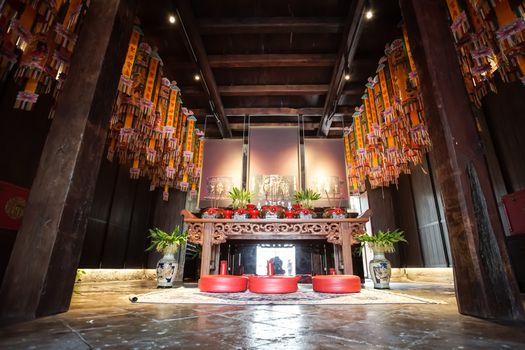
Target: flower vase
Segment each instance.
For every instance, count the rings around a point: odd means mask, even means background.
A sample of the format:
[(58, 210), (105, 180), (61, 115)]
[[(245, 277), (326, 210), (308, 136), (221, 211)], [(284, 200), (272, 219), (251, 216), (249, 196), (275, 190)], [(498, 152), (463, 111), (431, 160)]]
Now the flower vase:
[(370, 271), (374, 286), (375, 289), (388, 289), (390, 288), (389, 284), (391, 276), (391, 265), (389, 261), (385, 258), (384, 251), (373, 250), (374, 254), (374, 258), (370, 261), (369, 266)]
[(307, 211), (303, 210), (299, 212), (299, 219), (306, 220), (312, 219), (313, 218), (313, 214), (309, 211)]
[(164, 251), (164, 256), (158, 261), (156, 270), (157, 278), (157, 288), (172, 288), (175, 276), (178, 269), (178, 262), (175, 257), (178, 247), (176, 248), (169, 248)]

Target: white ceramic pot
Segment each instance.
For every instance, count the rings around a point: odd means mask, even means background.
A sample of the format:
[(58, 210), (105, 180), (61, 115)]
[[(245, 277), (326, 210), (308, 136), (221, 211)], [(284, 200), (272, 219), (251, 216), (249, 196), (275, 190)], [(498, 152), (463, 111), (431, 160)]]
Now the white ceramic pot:
[(372, 279), (374, 284), (374, 288), (379, 289), (388, 289), (390, 288), (389, 284), (391, 276), (391, 265), (388, 259), (386, 259), (383, 251), (374, 250), (374, 258), (370, 261), (369, 266), (370, 271)]
[(176, 275), (178, 268), (178, 262), (175, 258), (175, 254), (178, 250), (179, 246), (174, 246), (164, 249), (164, 256), (158, 261), (156, 270), (157, 276), (157, 288), (172, 288), (174, 279)]

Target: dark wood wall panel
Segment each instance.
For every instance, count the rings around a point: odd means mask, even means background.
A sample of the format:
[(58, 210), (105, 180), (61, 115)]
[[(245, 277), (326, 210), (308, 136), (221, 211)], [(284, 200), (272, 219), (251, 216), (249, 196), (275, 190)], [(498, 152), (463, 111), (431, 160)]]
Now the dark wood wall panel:
[(0, 168), (0, 179), (23, 187), (30, 188), (33, 182), (39, 162), (42, 150), (47, 137), (48, 132), (52, 122), (48, 117), (51, 106), (51, 99), (45, 95), (40, 96), (38, 101), (31, 112), (13, 109), (13, 107), (19, 87), (10, 81), (0, 91), (0, 109), (1, 113), (0, 124), (0, 161), (2, 165)]
[(109, 218), (101, 264), (101, 268), (113, 268), (122, 267), (124, 264), (127, 243), (133, 211), (137, 182), (129, 180), (129, 171), (125, 171), (127, 167), (121, 166), (118, 172), (118, 178), (114, 194)]
[(421, 250), (420, 241), (415, 210), (413, 200), (413, 195), (411, 183), (409, 175), (401, 175), (399, 179), (398, 189), (393, 191), (393, 199), (395, 206), (396, 220), (400, 229), (404, 231), (407, 244), (402, 244), (398, 245), (402, 261), (406, 267), (423, 267), (424, 265)]
[(443, 267), (450, 266), (450, 257), (446, 224), (441, 213), (439, 190), (433, 181), (432, 173), (425, 158), (421, 166), (413, 167), (411, 175), (404, 175), (400, 177), (398, 185), (381, 189), (367, 190), (369, 206), (373, 211), (371, 222), (373, 232), (380, 230), (392, 230), (397, 228), (404, 231), (408, 243), (398, 245), (395, 253), (387, 255), (394, 267)]
[[(185, 208), (187, 192), (175, 191), (170, 194), (169, 201), (163, 201), (161, 191), (157, 191), (154, 197), (154, 206), (152, 218), (152, 227), (157, 227), (168, 232), (170, 232), (174, 230), (177, 225), (183, 228), (183, 219), (181, 215), (181, 210)], [(149, 268), (155, 267), (158, 260), (161, 258), (161, 254), (155, 251), (151, 251), (148, 255), (147, 264)], [(179, 249), (178, 255), (176, 257), (181, 265), (184, 263), (185, 253), (185, 249)], [(179, 269), (176, 281), (182, 280), (183, 269)]]
[(441, 232), (438, 223), (431, 223), (426, 226), (420, 226), (419, 229), (422, 249), (423, 251), (424, 263), (425, 267), (447, 267), (448, 265), (445, 256), (443, 246), (443, 241), (441, 236)]
[(101, 164), (95, 192), (93, 204), (88, 222), (86, 233), (83, 246), (83, 251), (80, 262), (80, 266), (86, 268), (96, 268), (100, 267), (100, 262), (104, 247), (104, 244), (108, 221), (110, 216), (112, 200), (116, 183), (119, 166), (117, 162), (110, 162), (104, 158)]
[(133, 215), (131, 219), (131, 225), (128, 240), (125, 263), (123, 267), (130, 268), (141, 268), (146, 266), (147, 258), (146, 254), (144, 252), (148, 244), (148, 230), (150, 227), (150, 222), (152, 202), (155, 191), (149, 191), (149, 181), (146, 179), (140, 179), (138, 182), (134, 205)]
[(0, 229), (0, 287), (2, 282), (6, 267), (7, 267), (14, 244), (16, 237), (17, 231), (11, 230)]
[(489, 93), (483, 100), (483, 109), (500, 164), (503, 175), (508, 192), (511, 193), (525, 188), (525, 158), (524, 154), (525, 146), (525, 86), (518, 82), (497, 84), (498, 93)]
[(133, 180), (129, 178), (129, 167), (125, 165), (120, 165), (116, 162), (111, 162), (103, 160), (97, 183), (93, 205), (89, 219), (79, 268), (143, 268), (147, 265), (148, 254), (145, 250), (148, 243), (148, 230), (151, 226), (151, 219), (153, 207), (153, 198), (156, 192), (149, 191), (149, 181), (145, 179)]
[[(367, 188), (369, 207), (373, 210), (373, 214), (371, 220), (372, 231), (375, 233), (379, 230), (393, 230), (399, 227), (396, 221), (396, 215), (394, 205), (393, 192), (396, 189), (392, 187), (373, 189)], [(387, 258), (390, 260), (393, 267), (402, 267), (401, 262), (400, 253), (399, 250), (392, 254), (387, 254)]]
[(422, 251), (425, 267), (443, 267), (449, 265), (448, 258), (450, 255), (446, 247), (446, 234), (444, 226), (439, 213), (439, 207), (429, 168), (425, 158), (423, 164), (412, 168), (411, 181), (412, 181), (418, 228), (420, 236)]
[[(495, 151), (495, 157), (489, 160), (490, 167), (501, 171), (503, 179), (501, 188), (495, 186), (497, 190), (496, 200), (501, 204), (501, 196), (506, 193), (510, 193), (525, 189), (525, 158), (524, 154), (525, 146), (525, 87), (517, 81), (513, 83), (497, 84), (498, 93), (489, 93), (483, 100), (483, 113)], [(507, 237), (508, 252), (521, 292), (525, 292), (525, 235)]]

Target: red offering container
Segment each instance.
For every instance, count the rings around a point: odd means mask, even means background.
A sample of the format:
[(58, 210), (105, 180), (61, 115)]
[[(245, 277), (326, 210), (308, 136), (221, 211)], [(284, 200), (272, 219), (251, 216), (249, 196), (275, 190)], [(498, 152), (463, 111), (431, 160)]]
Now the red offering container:
[(223, 214), (225, 219), (231, 219), (232, 215), (233, 215), (233, 211), (231, 210), (223, 210)]
[(221, 260), (220, 263), (220, 270), (219, 274), (222, 275), (228, 275), (228, 264), (227, 260)]
[(253, 219), (255, 219), (259, 217), (259, 210), (255, 209), (251, 209), (253, 210), (249, 210), (250, 217)]
[(267, 275), (269, 276), (273, 276), (275, 274), (274, 265), (272, 260), (268, 260), (270, 261), (267, 261)]

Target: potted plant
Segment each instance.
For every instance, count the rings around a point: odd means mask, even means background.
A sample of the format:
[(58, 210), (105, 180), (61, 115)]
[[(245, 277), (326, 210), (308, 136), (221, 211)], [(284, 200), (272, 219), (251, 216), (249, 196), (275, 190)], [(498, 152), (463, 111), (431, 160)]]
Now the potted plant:
[(202, 218), (208, 219), (212, 219), (221, 218), (225, 217), (224, 210), (218, 209), (220, 208), (211, 207), (207, 209), (202, 213)]
[(163, 257), (158, 261), (156, 270), (157, 276), (157, 288), (170, 288), (173, 286), (173, 282), (178, 266), (178, 261), (175, 257), (175, 253), (179, 250), (181, 244), (183, 244), (187, 241), (188, 233), (187, 231), (182, 232), (181, 227), (177, 226), (170, 234), (158, 228), (149, 229), (149, 237), (151, 238), (151, 242), (146, 251), (150, 251), (154, 249), (163, 254)]
[(325, 209), (323, 216), (325, 218), (342, 219), (346, 218), (346, 213), (342, 208), (336, 207), (332, 207), (334, 208)]
[(249, 202), (251, 200), (252, 194), (250, 191), (236, 187), (233, 187), (231, 191), (229, 191), (228, 195), (231, 200), (232, 198), (232, 206), (234, 209), (234, 219), (245, 219), (248, 213), (246, 206)]
[(374, 235), (362, 234), (353, 238), (362, 244), (368, 243), (368, 245), (373, 251), (374, 257), (369, 264), (369, 268), (374, 285), (374, 288), (379, 289), (388, 289), (390, 288), (389, 284), (391, 275), (391, 265), (388, 259), (385, 258), (385, 253), (391, 253), (395, 251), (395, 244), (399, 242), (407, 242), (404, 237), (404, 232), (397, 229), (393, 231), (388, 230), (384, 231), (380, 230)]
[(285, 208), (279, 205), (263, 205), (261, 209), (261, 217), (267, 219), (273, 219), (284, 218), (285, 216)]
[(311, 189), (307, 189), (303, 191), (297, 191), (294, 195), (294, 199), (297, 203), (301, 205), (302, 209), (298, 211), (299, 217), (302, 219), (308, 218), (312, 218), (314, 214), (313, 210), (313, 204), (312, 202), (321, 198), (321, 194)]

